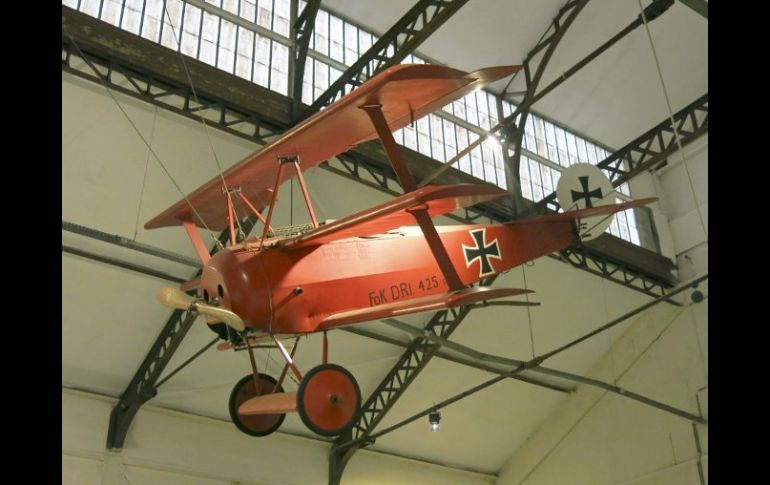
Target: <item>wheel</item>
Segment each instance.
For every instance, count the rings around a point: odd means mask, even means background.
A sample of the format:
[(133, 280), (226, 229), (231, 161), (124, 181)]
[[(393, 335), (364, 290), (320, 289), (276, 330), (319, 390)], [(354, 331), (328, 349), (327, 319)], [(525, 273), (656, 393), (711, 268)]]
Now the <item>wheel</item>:
[(297, 410), (301, 419), (310, 430), (320, 435), (329, 437), (339, 435), (350, 429), (358, 416), (361, 404), (361, 396), (359, 387), (354, 377), (343, 367), (333, 364), (321, 364), (308, 372), (301, 381), (297, 395)]
[[(238, 407), (247, 400), (257, 396), (272, 393), (277, 383), (275, 379), (267, 374), (259, 373), (257, 380), (257, 390), (252, 373), (245, 376), (234, 386), (229, 399), (229, 412), (233, 422), (239, 430), (249, 435), (259, 437), (269, 435), (280, 427), (286, 414), (279, 414), (244, 416), (238, 415)], [(282, 386), (278, 386), (277, 392), (283, 392)]]

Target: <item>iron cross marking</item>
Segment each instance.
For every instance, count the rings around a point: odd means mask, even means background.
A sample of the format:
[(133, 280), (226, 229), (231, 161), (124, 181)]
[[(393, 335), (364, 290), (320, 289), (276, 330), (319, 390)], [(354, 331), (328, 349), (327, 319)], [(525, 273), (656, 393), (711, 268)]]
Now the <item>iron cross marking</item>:
[(479, 277), (483, 277), (487, 275), (496, 273), (490, 261), (490, 257), (502, 260), (497, 239), (495, 239), (487, 246), (485, 242), (486, 239), (485, 234), (486, 229), (471, 230), (470, 233), (475, 242), (475, 246), (470, 246), (462, 245), (464, 256), (467, 267), (470, 267), (478, 259), (480, 263), (480, 270)]
[(575, 202), (581, 199), (584, 199), (586, 203), (586, 208), (592, 208), (593, 206), (591, 200), (593, 198), (601, 199), (603, 197), (601, 188), (599, 188), (589, 191), (588, 186), (588, 176), (579, 176), (579, 181), (582, 187), (583, 193), (575, 190), (571, 190), (572, 201)]

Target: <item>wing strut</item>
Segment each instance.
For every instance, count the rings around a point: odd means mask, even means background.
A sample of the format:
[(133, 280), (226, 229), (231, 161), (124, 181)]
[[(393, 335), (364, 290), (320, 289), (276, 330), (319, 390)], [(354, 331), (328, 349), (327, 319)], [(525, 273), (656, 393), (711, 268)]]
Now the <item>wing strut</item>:
[[(295, 169), (309, 214), (314, 228), (320, 227), (313, 209), (309, 195), (302, 173), (298, 155), (290, 156), (278, 157), (279, 168), (269, 207), (267, 218), (264, 222), (265, 225), (259, 246), (263, 244), (268, 235), (268, 233), (271, 229), (270, 224), (272, 221), (273, 210), (277, 200), (278, 190), (282, 180), (283, 171), (286, 164), (291, 164)], [(250, 204), (248, 205), (256, 212), (255, 208)]]
[[(390, 160), (400, 184), (405, 192), (411, 192), (417, 189), (414, 179), (408, 169), (385, 118), (382, 112), (382, 104), (369, 104), (359, 107), (367, 113)], [(439, 236), (427, 209), (427, 205), (420, 208), (416, 207), (409, 210), (416, 220), (421, 229), (451, 291), (461, 290), (465, 287), (462, 283)]]

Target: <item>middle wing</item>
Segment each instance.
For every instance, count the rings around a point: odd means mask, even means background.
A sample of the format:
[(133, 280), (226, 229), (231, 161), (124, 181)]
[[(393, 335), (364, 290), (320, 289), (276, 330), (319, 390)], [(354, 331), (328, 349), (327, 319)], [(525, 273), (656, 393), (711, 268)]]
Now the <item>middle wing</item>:
[(311, 231), (291, 239), (281, 241), (278, 245), (286, 247), (300, 247), (320, 244), (344, 238), (377, 234), (406, 225), (415, 225), (415, 219), (409, 211), (426, 208), (431, 218), (454, 211), (459, 208), (468, 207), (507, 194), (505, 191), (491, 185), (457, 184), (454, 185), (426, 186), (399, 196), (386, 202), (344, 218), (321, 226)]

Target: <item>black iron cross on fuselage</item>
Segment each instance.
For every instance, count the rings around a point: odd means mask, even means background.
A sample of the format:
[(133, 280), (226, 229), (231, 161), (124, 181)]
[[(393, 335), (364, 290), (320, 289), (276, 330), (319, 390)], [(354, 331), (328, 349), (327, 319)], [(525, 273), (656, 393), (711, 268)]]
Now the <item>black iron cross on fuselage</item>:
[(594, 198), (600, 199), (603, 197), (601, 188), (599, 188), (589, 191), (588, 186), (588, 176), (580, 176), (578, 178), (583, 190), (584, 191), (580, 192), (575, 190), (571, 190), (572, 201), (575, 202), (581, 199), (584, 199), (586, 204), (586, 208), (591, 208), (593, 207), (591, 199)]
[(480, 262), (480, 277), (496, 273), (489, 260), (491, 258), (502, 259), (501, 257), (497, 239), (495, 239), (488, 245), (485, 244), (485, 229), (469, 231), (475, 242), (475, 246), (470, 246), (462, 245), (467, 268), (478, 259)]

